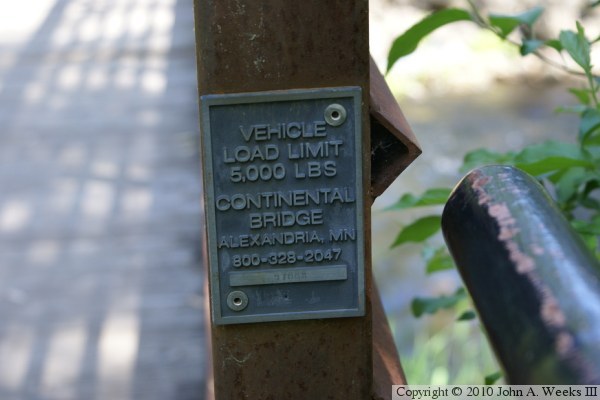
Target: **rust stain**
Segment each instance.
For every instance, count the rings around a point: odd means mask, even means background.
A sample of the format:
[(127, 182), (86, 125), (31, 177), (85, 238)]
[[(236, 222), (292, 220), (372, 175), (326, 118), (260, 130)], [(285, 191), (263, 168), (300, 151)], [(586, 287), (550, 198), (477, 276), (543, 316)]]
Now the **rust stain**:
[(484, 187), (492, 181), (492, 177), (484, 175), (479, 171), (476, 171), (469, 177), (472, 188), (477, 196), (479, 205), (488, 205), (488, 213), (498, 224), (500, 231), (498, 237), (499, 240), (504, 243), (505, 247), (508, 251), (510, 260), (516, 265), (517, 272), (524, 274), (531, 272), (535, 269), (535, 263), (534, 259), (522, 251), (513, 239), (519, 232), (516, 221), (512, 215), (510, 210), (506, 203), (501, 203), (493, 204), (492, 199)]
[(472, 183), (472, 187), (478, 195), (478, 204), (481, 205), (487, 204), (491, 201), (491, 197), (486, 193), (484, 189), (483, 189), (485, 185), (491, 181), (491, 177), (483, 175), (479, 173), (474, 173), (474, 179)]
[(559, 305), (555, 298), (549, 293), (547, 293), (546, 300), (543, 302), (541, 310), (542, 319), (544, 320), (547, 325), (557, 327), (564, 327), (566, 320), (565, 316), (561, 310)]
[[(523, 251), (514, 239), (519, 232), (516, 221), (506, 203), (492, 203), (492, 199), (485, 189), (486, 185), (491, 182), (492, 177), (483, 175), (480, 171), (476, 171), (468, 178), (477, 197), (479, 205), (487, 205), (488, 214), (497, 222), (500, 230), (497, 238), (503, 243), (509, 254), (509, 258), (514, 264), (518, 273), (527, 277), (540, 297), (540, 315), (543, 323), (555, 331), (554, 348), (560, 357), (579, 365), (580, 369), (585, 373), (587, 369), (584, 362), (577, 362), (574, 337), (568, 330), (566, 317), (552, 291), (539, 277), (535, 272), (535, 260)], [(532, 254), (539, 255), (544, 254), (544, 249), (534, 243), (530, 248)], [(499, 174), (499, 179), (507, 179), (506, 174)]]
[(544, 249), (541, 247), (535, 244), (532, 244), (530, 247), (531, 251), (536, 255), (540, 255), (544, 254)]
[(504, 242), (513, 238), (519, 233), (519, 230), (516, 223), (516, 220), (513, 218), (509, 209), (505, 203), (495, 204), (489, 205), (488, 209), (488, 213), (498, 222), (500, 229), (498, 239)]
[(475, 178), (473, 181), (472, 186), (474, 190), (482, 189), (486, 184), (490, 182), (492, 178), (489, 176), (482, 175), (481, 173), (477, 173), (476, 175), (475, 173), (473, 174)]
[[(517, 243), (513, 241), (509, 239), (504, 239), (506, 248), (509, 252), (509, 257), (511, 261), (515, 264), (517, 272), (521, 274), (527, 274), (533, 272), (535, 269), (535, 261), (529, 256), (521, 251)], [(503, 238), (499, 237), (501, 240)]]
[(508, 250), (510, 259), (516, 266), (517, 273), (524, 274), (532, 272), (535, 268), (535, 263), (534, 259), (522, 251), (519, 247), (518, 243), (513, 240), (519, 232), (519, 228), (517, 226), (517, 222), (512, 216), (511, 212), (506, 203), (501, 203), (497, 204), (488, 204), (488, 212), (490, 216), (496, 220), (500, 229), (498, 239), (504, 243), (505, 247)]

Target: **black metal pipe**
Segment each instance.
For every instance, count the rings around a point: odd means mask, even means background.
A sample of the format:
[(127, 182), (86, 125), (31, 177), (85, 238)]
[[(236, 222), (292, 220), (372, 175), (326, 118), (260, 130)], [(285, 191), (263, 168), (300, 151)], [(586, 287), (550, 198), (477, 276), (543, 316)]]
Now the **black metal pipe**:
[(456, 187), (446, 205), (443, 213), (442, 228), (446, 242), (470, 293), (491, 343), (510, 383), (517, 384), (600, 384), (600, 266), (540, 184), (527, 174), (515, 168), (506, 166), (487, 166), (470, 172)]

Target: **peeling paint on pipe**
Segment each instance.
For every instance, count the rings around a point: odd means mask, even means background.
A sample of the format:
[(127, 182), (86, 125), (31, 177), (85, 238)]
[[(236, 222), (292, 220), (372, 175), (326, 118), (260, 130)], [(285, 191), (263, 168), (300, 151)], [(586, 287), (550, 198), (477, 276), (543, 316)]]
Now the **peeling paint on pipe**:
[(447, 203), (443, 213), (442, 228), (446, 242), (472, 297), (491, 344), (511, 384), (600, 384), (600, 266), (540, 184), (526, 173), (510, 166), (487, 166), (472, 171), (456, 187)]

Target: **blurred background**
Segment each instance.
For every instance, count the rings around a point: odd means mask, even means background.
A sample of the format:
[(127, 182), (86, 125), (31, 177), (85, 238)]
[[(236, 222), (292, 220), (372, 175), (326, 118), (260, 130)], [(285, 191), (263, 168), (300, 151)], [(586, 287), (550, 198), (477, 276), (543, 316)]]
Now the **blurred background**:
[[(206, 354), (202, 308), (200, 173), (192, 0), (22, 0), (0, 4), (0, 399), (203, 399)], [(406, 192), (419, 193), (430, 187), (455, 184), (460, 176), (457, 171), (464, 152), (482, 146), (504, 151), (549, 138), (568, 138), (575, 132), (576, 118), (552, 113), (556, 106), (571, 103), (564, 87), (573, 83), (531, 58), (521, 59), (513, 49), (467, 24), (456, 24), (428, 38), (415, 54), (399, 62), (387, 77), (425, 152), (380, 199), (373, 209), (373, 265), (410, 383), (481, 383), (483, 376), (497, 370), (476, 322), (454, 324), (449, 313), (415, 319), (409, 314), (412, 297), (452, 292), (459, 283), (453, 271), (426, 278), (417, 246), (388, 249), (398, 229), (419, 214), (382, 211)], [(371, 49), (382, 71), (392, 40), (433, 9), (449, 5), (446, 1), (371, 0)], [(548, 6), (543, 29), (553, 32), (572, 27), (586, 1), (497, 1), (479, 1), (483, 9), (511, 13), (542, 2)], [(585, 17), (591, 35), (598, 33), (597, 14)]]
[[(445, 311), (415, 319), (410, 310), (411, 301), (416, 297), (432, 297), (452, 294), (461, 283), (456, 271), (440, 272), (426, 277), (421, 245), (408, 244), (390, 250), (390, 246), (401, 228), (421, 216), (430, 215), (432, 209), (397, 212), (384, 210), (407, 192), (420, 194), (429, 188), (454, 186), (462, 176), (458, 171), (465, 153), (483, 147), (496, 151), (518, 150), (526, 145), (552, 139), (575, 142), (579, 121), (577, 115), (557, 114), (555, 108), (577, 103), (567, 91), (568, 87), (582, 87), (583, 83), (540, 61), (533, 56), (520, 56), (517, 48), (503, 42), (494, 35), (468, 22), (460, 22), (442, 28), (425, 39), (414, 53), (398, 61), (386, 77), (422, 147), (423, 153), (376, 202), (372, 211), (374, 271), (394, 333), (408, 381), (415, 384), (484, 384), (484, 377), (499, 370), (477, 321), (455, 323), (456, 311)], [(466, 0), (444, 1), (370, 0), (370, 39), (371, 51), (381, 70), (386, 70), (388, 52), (394, 39), (430, 12), (445, 7), (469, 8)], [(576, 30), (575, 21), (582, 21), (590, 38), (600, 35), (600, 11), (588, 12), (588, 0), (555, 1), (551, 0), (483, 0), (474, 2), (485, 16), (489, 12), (514, 15), (540, 5), (546, 9), (535, 31), (541, 37), (556, 37), (564, 29)], [(430, 241), (433, 246), (442, 244), (444, 239), (439, 235)], [(600, 54), (593, 54), (596, 66), (600, 61)]]
[(198, 127), (192, 0), (24, 0), (0, 4), (0, 399), (202, 399), (205, 369), (204, 321), (202, 311), (203, 276), (200, 263), (201, 223)]

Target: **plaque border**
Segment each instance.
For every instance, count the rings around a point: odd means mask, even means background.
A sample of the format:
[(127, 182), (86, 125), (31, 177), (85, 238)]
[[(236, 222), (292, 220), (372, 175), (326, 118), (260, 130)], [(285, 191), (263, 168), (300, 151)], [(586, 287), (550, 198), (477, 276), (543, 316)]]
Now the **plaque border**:
[[(362, 88), (357, 86), (317, 88), (222, 94), (212, 94), (200, 96), (201, 153), (204, 160), (202, 171), (204, 186), (205, 215), (208, 250), (208, 257), (210, 280), (209, 289), (211, 318), (215, 325), (298, 320), (365, 316), (365, 268), (364, 211), (363, 168), (362, 111)], [(355, 123), (355, 143), (356, 179), (355, 188), (356, 192), (357, 268), (357, 290), (358, 300), (356, 308), (308, 311), (295, 311), (278, 313), (226, 316), (221, 316), (221, 300), (216, 227), (215, 190), (213, 168), (211, 132), (210, 125), (210, 108), (214, 106), (309, 100), (328, 98), (349, 98), (353, 99)]]

